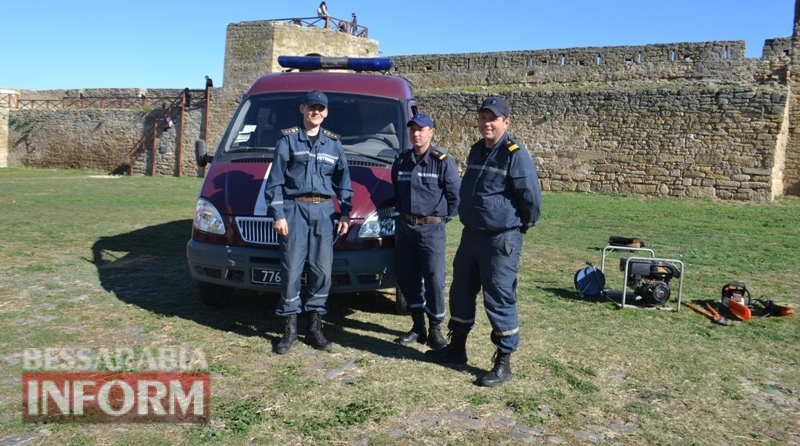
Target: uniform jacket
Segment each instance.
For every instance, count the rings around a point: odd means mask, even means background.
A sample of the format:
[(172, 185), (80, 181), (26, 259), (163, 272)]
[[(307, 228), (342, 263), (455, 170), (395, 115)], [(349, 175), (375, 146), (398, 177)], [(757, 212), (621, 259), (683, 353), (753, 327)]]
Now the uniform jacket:
[(338, 197), (341, 213), (347, 217), (352, 209), (352, 198), (353, 194), (346, 157), (338, 135), (321, 128), (317, 140), (312, 146), (305, 129), (300, 127), (293, 127), (282, 131), (283, 135), (277, 142), (272, 166), (269, 175), (265, 192), (266, 200), (269, 205), (269, 215), (278, 220), (284, 218), (283, 201), (296, 195), (315, 194)]
[(444, 149), (431, 146), (417, 162), (413, 150), (407, 150), (398, 155), (392, 167), (392, 178), (395, 194), (397, 198), (396, 209), (399, 213), (421, 217), (438, 216), (449, 220), (457, 214), (459, 201), (458, 192), (461, 182), (455, 162), (449, 157)]
[(461, 221), (468, 230), (491, 233), (497, 233), (517, 228), (524, 232), (536, 223), (540, 215), (541, 196), (536, 165), (527, 149), (505, 133), (500, 141), (484, 155), (485, 140), (481, 139), (471, 147), (467, 160), (467, 168), (461, 183), (459, 213)]

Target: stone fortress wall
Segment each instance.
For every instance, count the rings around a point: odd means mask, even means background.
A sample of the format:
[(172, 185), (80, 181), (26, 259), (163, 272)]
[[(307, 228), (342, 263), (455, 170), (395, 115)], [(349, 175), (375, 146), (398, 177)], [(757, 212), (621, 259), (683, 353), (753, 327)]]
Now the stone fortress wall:
[[(407, 78), (414, 88), (421, 107), (437, 120), (437, 141), (462, 162), (468, 146), (479, 136), (475, 128), (475, 110), (487, 94), (501, 94), (509, 100), (513, 113), (510, 133), (528, 146), (536, 158), (544, 190), (591, 191), (763, 201), (785, 194), (800, 195), (800, 138), (793, 138), (798, 121), (791, 80), (795, 45), (789, 37), (766, 40), (761, 58), (747, 58), (743, 41), (660, 44), (634, 46), (394, 57), (393, 73)], [(309, 54), (368, 57), (378, 55), (378, 42), (328, 30), (267, 21), (228, 24), (223, 83), (211, 89), (211, 107), (190, 106), (176, 129), (183, 127), (181, 139), (174, 129), (158, 135), (158, 149), (137, 154), (133, 173), (147, 174), (155, 156), (156, 174), (175, 175), (178, 162), (186, 174), (200, 174), (192, 156), (194, 140), (207, 135), (209, 148), (213, 151), (238, 100), (258, 75), (279, 70), (276, 63), (279, 54)], [(129, 162), (128, 153), (161, 113), (159, 108), (123, 109), (32, 109), (7, 107), (7, 166), (77, 167), (113, 170)], [(16, 100), (90, 96), (138, 95), (175, 97), (183, 88), (172, 90), (148, 90), (18, 91)], [(0, 131), (0, 155), (4, 142)]]
[(785, 110), (787, 106), (787, 70), (790, 39), (773, 39), (765, 43), (762, 59), (745, 58), (744, 41), (663, 44), (628, 47), (587, 48), (443, 55), (419, 55), (394, 58), (396, 73), (405, 77), (415, 86), (421, 106), (437, 118), (438, 142), (463, 163), (469, 145), (476, 140), (475, 111), (486, 94), (504, 95), (512, 107), (511, 134), (527, 145), (537, 160), (544, 190), (588, 191), (766, 201), (784, 193), (783, 170), (799, 166), (785, 163)]

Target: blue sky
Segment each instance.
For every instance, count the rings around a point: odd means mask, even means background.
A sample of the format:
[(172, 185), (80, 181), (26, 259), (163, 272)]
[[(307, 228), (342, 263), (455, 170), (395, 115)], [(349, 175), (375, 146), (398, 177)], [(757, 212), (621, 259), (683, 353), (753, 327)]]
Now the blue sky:
[[(1, 52), (0, 87), (36, 90), (90, 88), (203, 88), (205, 75), (211, 76), (219, 87), (222, 82), (226, 25), (235, 22), (314, 16), (318, 0), (168, 0), (157, 2), (118, 0), (10, 0), (4, 3), (0, 31)], [(793, 0), (675, 0), (659, 2), (643, 0), (563, 0), (547, 2), (532, 0), (506, 0), (494, 2), (456, 1), (328, 0), (329, 14), (347, 20), (356, 11), (359, 24), (369, 28), (370, 37), (378, 41), (383, 56), (419, 54), (482, 52), (725, 40), (746, 40), (747, 57), (760, 57), (764, 39), (791, 36), (794, 5)]]

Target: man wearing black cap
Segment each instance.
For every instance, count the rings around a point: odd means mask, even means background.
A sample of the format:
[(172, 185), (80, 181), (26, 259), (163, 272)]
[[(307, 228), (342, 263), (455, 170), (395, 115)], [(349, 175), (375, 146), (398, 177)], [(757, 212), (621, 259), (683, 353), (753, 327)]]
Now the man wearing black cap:
[(492, 327), (491, 340), (496, 347), (493, 369), (479, 380), (480, 385), (492, 387), (500, 385), (511, 378), (510, 356), (518, 347), (520, 339), (516, 303), (517, 272), (524, 233), (537, 222), (540, 213), (541, 195), (536, 167), (528, 150), (506, 133), (510, 123), (510, 109), (504, 98), (493, 96), (484, 100), (478, 111), (478, 128), (483, 138), (472, 146), (467, 158), (467, 169), (462, 180), (459, 211), (460, 219), (464, 227), (453, 265), (453, 282), (450, 289), (450, 319), (447, 327), (451, 330), (451, 342), (442, 350), (429, 350), (425, 354), (431, 361), (443, 363), (467, 363), (466, 338), (475, 322), (477, 293), (482, 289), (485, 310)]
[[(332, 197), (337, 196), (341, 212), (336, 229), (338, 234), (345, 234), (349, 228), (349, 214), (352, 208), (351, 199), (353, 195), (347, 161), (338, 135), (322, 128), (321, 124), (328, 114), (328, 99), (324, 92), (315, 90), (308, 93), (299, 108), (303, 118), (303, 127), (296, 126), (282, 131), (283, 136), (277, 141), (273, 162), (269, 173), (265, 195), (270, 214), (274, 219), (274, 228), (281, 238), (279, 242), (282, 271), (281, 296), (275, 313), (286, 318), (285, 333), (275, 349), (278, 354), (288, 353), (297, 340), (297, 316), (304, 310), (311, 315), (308, 342), (315, 348), (328, 351), (332, 345), (323, 337), (321, 316), (327, 313), (327, 298), (331, 284), (334, 208)], [(308, 263), (307, 288), (308, 296), (304, 305), (300, 295), (303, 270)]]
[[(445, 223), (456, 215), (458, 207), (458, 192), (461, 182), (455, 163), (442, 148), (431, 146), (435, 124), (428, 114), (418, 113), (407, 124), (413, 148), (398, 155), (392, 167), (392, 178), (395, 194), (397, 198), (396, 209), (398, 213), (395, 241), (395, 270), (400, 290), (405, 297), (408, 310), (411, 314), (413, 326), (409, 332), (397, 338), (395, 342), (405, 345), (415, 343), (426, 344), (433, 350), (443, 349), (447, 344), (439, 329), (445, 314), (445, 258), (446, 238)], [(425, 313), (430, 325), (426, 333)]]

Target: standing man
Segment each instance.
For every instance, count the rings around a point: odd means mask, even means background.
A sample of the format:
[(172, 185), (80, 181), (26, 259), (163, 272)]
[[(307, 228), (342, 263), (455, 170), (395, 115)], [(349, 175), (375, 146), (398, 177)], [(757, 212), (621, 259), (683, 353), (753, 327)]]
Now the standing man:
[[(392, 180), (397, 201), (396, 210), (400, 215), (397, 219), (395, 269), (400, 291), (405, 297), (413, 325), (409, 332), (397, 338), (395, 342), (405, 345), (415, 342), (428, 345), (433, 350), (444, 348), (447, 344), (439, 329), (445, 314), (445, 260), (446, 238), (445, 224), (457, 214), (460, 179), (455, 162), (447, 154), (444, 149), (431, 146), (435, 125), (429, 115), (419, 112), (407, 123), (413, 148), (398, 155), (392, 167)], [(429, 322), (429, 329), (426, 334), (425, 312)]]
[(482, 289), (485, 310), (492, 327), (491, 341), (497, 347), (492, 370), (479, 380), (480, 385), (492, 387), (500, 385), (512, 377), (509, 355), (517, 350), (520, 340), (516, 303), (517, 274), (524, 233), (537, 222), (540, 213), (541, 195), (536, 167), (528, 150), (506, 133), (510, 123), (510, 109), (504, 98), (493, 96), (486, 99), (479, 108), (477, 123), (482, 138), (471, 147), (467, 160), (467, 168), (460, 190), (459, 216), (464, 226), (460, 243), (454, 259), (453, 283), (450, 289), (450, 319), (448, 327), (451, 331), (451, 343), (441, 350), (429, 350), (425, 354), (432, 361), (442, 363), (467, 363), (466, 344), (467, 336), (475, 322), (477, 293)]
[(351, 34), (353, 35), (357, 35), (357, 18), (355, 13), (353, 11), (352, 16)]
[[(286, 325), (283, 337), (274, 350), (279, 354), (288, 353), (297, 340), (297, 316), (303, 310), (311, 315), (308, 341), (315, 349), (330, 350), (331, 344), (323, 337), (321, 317), (328, 311), (326, 305), (331, 282), (333, 247), (334, 194), (338, 198), (341, 214), (336, 226), (337, 234), (345, 234), (349, 228), (349, 214), (352, 208), (351, 199), (353, 194), (346, 157), (338, 135), (322, 128), (321, 124), (328, 114), (328, 100), (326, 95), (317, 89), (309, 92), (300, 107), (300, 112), (303, 116), (303, 127), (294, 127), (282, 130), (283, 136), (277, 143), (265, 193), (270, 215), (274, 218), (274, 229), (279, 235), (282, 273), (281, 296), (275, 313), (286, 318)], [(301, 297), (301, 280), (306, 262), (308, 263), (307, 290), (308, 296), (304, 306)]]

